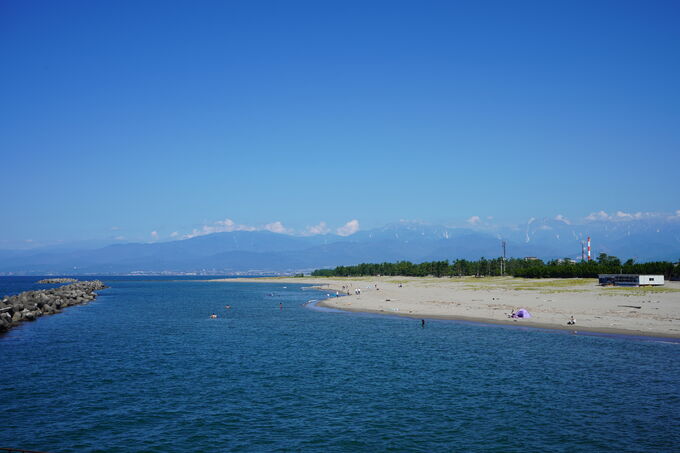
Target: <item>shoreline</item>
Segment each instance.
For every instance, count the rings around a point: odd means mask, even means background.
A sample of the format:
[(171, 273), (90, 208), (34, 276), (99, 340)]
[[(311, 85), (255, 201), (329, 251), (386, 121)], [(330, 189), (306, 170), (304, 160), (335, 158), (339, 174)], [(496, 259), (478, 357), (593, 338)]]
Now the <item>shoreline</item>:
[[(206, 280), (213, 282), (288, 283), (306, 284), (316, 289), (327, 292), (327, 297), (318, 301), (317, 306), (350, 312), (389, 315), (419, 319), (435, 319), (461, 321), (489, 325), (499, 325), (611, 335), (673, 339), (680, 339), (680, 282), (669, 282), (662, 288), (632, 287), (599, 287), (596, 279), (526, 279), (507, 277), (475, 278), (383, 277), (264, 277)], [(519, 308), (526, 308), (533, 316), (528, 319), (509, 319), (506, 314)], [(573, 315), (576, 319), (576, 326), (567, 325), (566, 321)], [(336, 292), (343, 297), (331, 297)]]
[(531, 324), (523, 323), (523, 320), (515, 321), (510, 319), (506, 320), (449, 315), (434, 315), (422, 316), (412, 313), (406, 313), (390, 312), (362, 309), (342, 308), (324, 303), (328, 300), (334, 299), (323, 299), (316, 303), (320, 307), (337, 309), (345, 312), (370, 314), (374, 315), (403, 317), (415, 319), (455, 321), (486, 325), (493, 325), (544, 330), (555, 330), (572, 332), (576, 334), (580, 334), (584, 332), (617, 336), (628, 336), (654, 338), (669, 339), (675, 339), (680, 341), (680, 335), (648, 332), (644, 332), (639, 330), (634, 330), (600, 327), (602, 328), (581, 326), (577, 329), (567, 325), (533, 322)]

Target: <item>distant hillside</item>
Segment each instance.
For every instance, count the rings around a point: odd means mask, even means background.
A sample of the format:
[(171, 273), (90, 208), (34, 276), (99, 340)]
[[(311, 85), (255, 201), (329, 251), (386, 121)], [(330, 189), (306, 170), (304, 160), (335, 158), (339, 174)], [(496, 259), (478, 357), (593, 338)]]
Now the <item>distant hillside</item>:
[(0, 273), (39, 274), (98, 274), (144, 272), (203, 272), (230, 273), (293, 272), (361, 263), (406, 260), (417, 262), (437, 260), (492, 258), (501, 255), (500, 239), (507, 241), (507, 257), (535, 256), (544, 259), (569, 257), (579, 260), (582, 240), (591, 235), (594, 256), (601, 252), (638, 261), (680, 260), (680, 222), (635, 221), (631, 222), (592, 222), (585, 225), (573, 225), (554, 219), (533, 220), (522, 226), (492, 229), (454, 228), (405, 222), (360, 232), (350, 236), (323, 235), (299, 237), (265, 231), (240, 231), (210, 234), (189, 239), (158, 243), (137, 243), (119, 244), (93, 249), (69, 250), (65, 247), (27, 251), (0, 251)]

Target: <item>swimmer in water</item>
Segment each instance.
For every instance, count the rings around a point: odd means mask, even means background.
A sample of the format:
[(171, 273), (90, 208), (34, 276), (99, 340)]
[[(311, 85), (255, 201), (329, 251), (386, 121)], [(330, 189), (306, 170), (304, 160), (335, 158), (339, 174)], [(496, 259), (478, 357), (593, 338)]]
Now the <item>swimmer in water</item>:
[(212, 314), (211, 314), (210, 318), (212, 319), (216, 319), (217, 317), (218, 316), (214, 313)]

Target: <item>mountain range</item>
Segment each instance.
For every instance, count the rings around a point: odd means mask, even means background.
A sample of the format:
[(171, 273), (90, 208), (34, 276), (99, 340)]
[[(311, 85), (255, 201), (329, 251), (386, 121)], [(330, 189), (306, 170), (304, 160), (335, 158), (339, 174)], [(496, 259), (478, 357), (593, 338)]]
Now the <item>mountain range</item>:
[(267, 231), (238, 231), (214, 233), (180, 240), (152, 243), (126, 243), (95, 247), (65, 246), (27, 250), (0, 250), (0, 274), (119, 274), (144, 273), (262, 274), (302, 272), (314, 269), (362, 263), (407, 260), (414, 262), (441, 260), (492, 258), (502, 255), (501, 241), (505, 241), (507, 257), (535, 256), (544, 259), (566, 258), (581, 259), (581, 242), (591, 237), (594, 258), (602, 252), (625, 259), (632, 258), (637, 261), (680, 260), (680, 220), (648, 219), (625, 221), (602, 220), (576, 225), (562, 219), (530, 219), (526, 224), (508, 227), (472, 226), (468, 228), (450, 227), (412, 222), (401, 222), (370, 230), (361, 231), (346, 237), (331, 234), (308, 236), (295, 236)]

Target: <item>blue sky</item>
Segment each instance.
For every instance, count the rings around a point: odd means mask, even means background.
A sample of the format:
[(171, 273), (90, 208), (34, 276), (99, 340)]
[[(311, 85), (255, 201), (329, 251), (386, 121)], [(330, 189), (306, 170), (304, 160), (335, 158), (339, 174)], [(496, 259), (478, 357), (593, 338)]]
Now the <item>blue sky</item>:
[(363, 229), (403, 219), (455, 224), (477, 216), (511, 224), (535, 217), (563, 215), (576, 220), (595, 212), (674, 212), (679, 209), (680, 133), (680, 5), (676, 2), (413, 2), (168, 2), (52, 2), (6, 1), (0, 2), (0, 170), (2, 174), (0, 248), (11, 248), (30, 240), (41, 242), (89, 239), (159, 240), (186, 235), (229, 218), (239, 225), (301, 232), (323, 221), (330, 232), (355, 219)]

